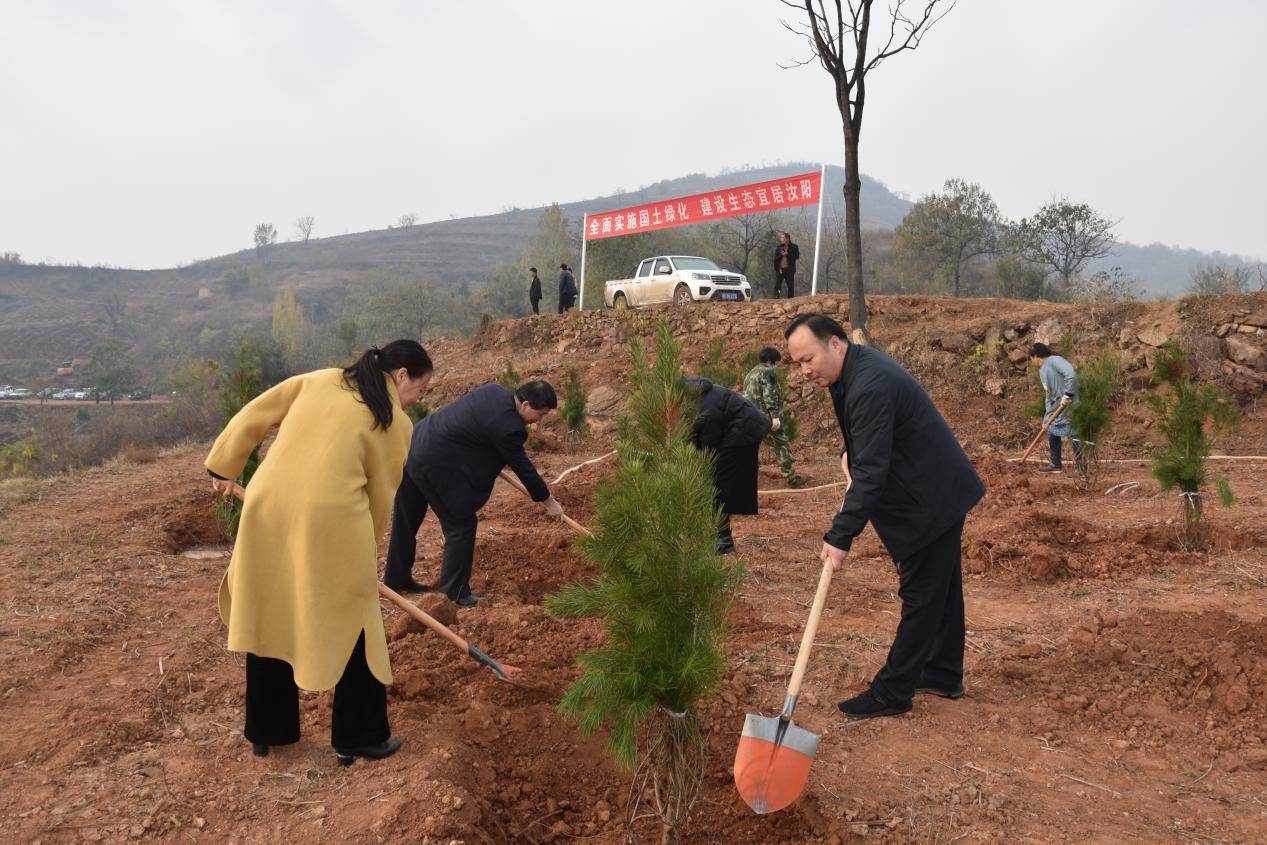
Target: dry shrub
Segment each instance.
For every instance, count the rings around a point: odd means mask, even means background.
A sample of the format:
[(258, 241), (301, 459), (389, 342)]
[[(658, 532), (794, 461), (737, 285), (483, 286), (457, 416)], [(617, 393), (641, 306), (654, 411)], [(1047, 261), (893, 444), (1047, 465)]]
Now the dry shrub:
[(129, 444), (124, 448), (120, 454), (122, 460), (129, 463), (140, 464), (147, 464), (154, 463), (158, 458), (158, 453), (156, 449), (151, 447), (141, 447), (134, 444)]

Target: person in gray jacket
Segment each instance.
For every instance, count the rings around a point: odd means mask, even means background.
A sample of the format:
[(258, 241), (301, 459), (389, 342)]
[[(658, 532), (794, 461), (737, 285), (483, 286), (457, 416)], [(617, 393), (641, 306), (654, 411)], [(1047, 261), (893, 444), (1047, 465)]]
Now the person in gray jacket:
[(1072, 445), (1078, 471), (1082, 472), (1082, 452), (1080, 443), (1075, 437), (1070, 421), (1070, 408), (1077, 402), (1076, 383), (1077, 377), (1075, 368), (1067, 359), (1052, 352), (1048, 346), (1042, 343), (1034, 343), (1031, 352), (1031, 362), (1039, 367), (1039, 377), (1045, 393), (1045, 406), (1044, 419), (1052, 415), (1067, 396), (1068, 403), (1058, 416), (1049, 423), (1048, 436), (1051, 457), (1049, 464), (1039, 469), (1039, 473), (1056, 473), (1062, 470), (1062, 438), (1069, 437)]

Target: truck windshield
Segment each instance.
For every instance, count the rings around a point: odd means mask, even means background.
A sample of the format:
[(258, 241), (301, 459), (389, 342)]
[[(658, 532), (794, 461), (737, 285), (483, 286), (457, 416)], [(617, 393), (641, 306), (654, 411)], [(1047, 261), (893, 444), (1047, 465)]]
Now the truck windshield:
[(721, 269), (716, 263), (709, 259), (693, 257), (673, 257), (672, 261), (679, 270), (694, 270), (717, 271)]

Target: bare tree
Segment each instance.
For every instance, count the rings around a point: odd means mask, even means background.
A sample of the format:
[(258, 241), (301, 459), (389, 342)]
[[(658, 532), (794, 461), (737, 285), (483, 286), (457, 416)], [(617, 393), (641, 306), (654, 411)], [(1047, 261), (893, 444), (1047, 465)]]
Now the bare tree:
[(297, 233), (304, 244), (309, 241), (315, 225), (315, 217), (311, 216), (302, 216), (295, 221), (295, 228)]
[(417, 213), (407, 213), (400, 215), (397, 222), (399, 227), (407, 230), (412, 228), (417, 222)]
[(126, 312), (127, 302), (127, 294), (122, 291), (116, 291), (107, 295), (102, 302), (102, 310), (110, 325), (112, 335), (118, 335), (119, 325)]
[[(846, 215), (846, 245), (851, 324), (857, 337), (863, 340), (867, 338), (865, 294), (863, 281), (860, 215), (860, 195), (859, 144), (865, 101), (867, 75), (885, 59), (903, 51), (916, 49), (925, 33), (954, 7), (953, 0), (939, 13), (935, 13), (940, 0), (921, 0), (915, 7), (923, 9), (918, 15), (909, 15), (902, 10), (906, 0), (893, 0), (888, 9), (888, 32), (882, 46), (872, 53), (867, 44), (871, 33), (873, 0), (833, 0), (834, 13), (829, 16), (825, 0), (781, 0), (784, 4), (806, 15), (806, 23), (783, 23), (786, 28), (808, 40), (812, 54), (834, 80), (837, 106), (841, 114), (845, 149), (845, 181), (843, 190)], [(803, 66), (814, 59), (794, 63)]]
[(735, 270), (751, 278), (750, 268), (753, 263), (754, 255), (766, 248), (772, 248), (775, 238), (776, 220), (773, 212), (763, 212), (738, 216), (715, 224), (712, 233), (721, 249), (727, 262), (733, 265)]

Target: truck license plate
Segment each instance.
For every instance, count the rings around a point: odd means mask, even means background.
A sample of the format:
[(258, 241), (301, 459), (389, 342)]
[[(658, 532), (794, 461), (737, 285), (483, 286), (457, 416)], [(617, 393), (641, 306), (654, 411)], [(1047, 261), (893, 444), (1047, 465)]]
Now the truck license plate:
[(724, 292), (720, 294), (720, 298), (724, 300), (735, 300), (739, 298), (739, 294), (734, 292)]

